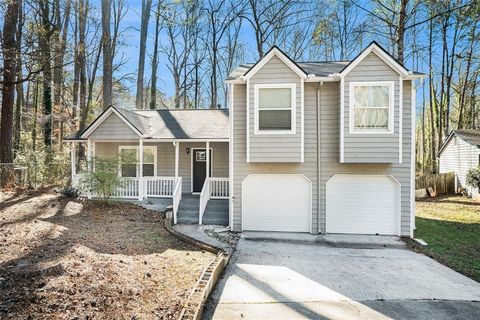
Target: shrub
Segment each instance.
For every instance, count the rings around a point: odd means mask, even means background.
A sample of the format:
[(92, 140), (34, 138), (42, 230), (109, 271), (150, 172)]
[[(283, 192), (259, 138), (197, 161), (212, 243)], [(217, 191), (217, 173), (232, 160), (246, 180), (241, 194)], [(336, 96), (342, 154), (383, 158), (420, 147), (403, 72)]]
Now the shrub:
[(69, 186), (68, 186), (61, 189), (60, 192), (62, 195), (63, 196), (67, 198), (77, 198), (79, 194), (79, 190), (73, 187)]
[(90, 165), (94, 165), (94, 170), (85, 172), (84, 176), (80, 181), (80, 185), (82, 189), (87, 190), (100, 197), (108, 203), (110, 202), (111, 197), (115, 190), (122, 186), (122, 180), (119, 176), (118, 172), (119, 164), (118, 159), (112, 158), (95, 158)]
[(479, 167), (475, 167), (468, 170), (466, 177), (466, 184), (474, 188), (479, 188), (480, 186), (480, 165)]

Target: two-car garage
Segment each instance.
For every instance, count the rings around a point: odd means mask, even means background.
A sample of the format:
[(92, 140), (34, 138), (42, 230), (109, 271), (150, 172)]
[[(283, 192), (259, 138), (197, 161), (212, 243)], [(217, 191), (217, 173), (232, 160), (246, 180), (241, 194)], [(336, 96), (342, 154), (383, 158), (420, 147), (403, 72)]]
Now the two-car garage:
[[(326, 233), (368, 234), (399, 235), (400, 185), (392, 176), (374, 175), (338, 174), (333, 176), (327, 181), (325, 191)], [(303, 175), (297, 174), (251, 174), (242, 182), (242, 229), (256, 231), (310, 232), (312, 217), (312, 182)]]

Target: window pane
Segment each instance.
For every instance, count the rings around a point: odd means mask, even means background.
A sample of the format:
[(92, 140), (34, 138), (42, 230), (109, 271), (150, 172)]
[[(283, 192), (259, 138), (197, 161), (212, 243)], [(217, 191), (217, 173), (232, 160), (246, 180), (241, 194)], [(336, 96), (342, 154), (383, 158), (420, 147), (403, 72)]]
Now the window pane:
[(367, 108), (356, 108), (354, 112), (354, 127), (357, 129), (388, 129), (388, 116), (389, 110), (384, 108), (383, 109)]
[(135, 149), (122, 149), (121, 152), (121, 162), (124, 163), (129, 163), (133, 164), (137, 162), (137, 150)]
[(144, 164), (143, 167), (143, 176), (154, 176), (154, 164)]
[(154, 150), (152, 149), (144, 149), (144, 160), (143, 158), (144, 163), (153, 164), (154, 162)]
[(136, 165), (134, 164), (122, 164), (121, 169), (122, 178), (123, 177), (136, 177)]
[(291, 88), (265, 88), (263, 89), (259, 89), (259, 109), (266, 108), (278, 108), (280, 109), (291, 108)]
[(259, 130), (291, 130), (291, 110), (259, 110)]
[(195, 158), (197, 162), (206, 162), (206, 151), (196, 151), (195, 154)]
[(389, 86), (354, 86), (354, 107), (367, 108), (389, 108)]

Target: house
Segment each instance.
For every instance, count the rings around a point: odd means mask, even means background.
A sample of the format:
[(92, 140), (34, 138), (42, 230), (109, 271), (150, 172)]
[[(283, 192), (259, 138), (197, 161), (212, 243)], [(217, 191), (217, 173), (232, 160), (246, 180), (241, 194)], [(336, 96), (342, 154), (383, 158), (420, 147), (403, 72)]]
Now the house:
[[(69, 141), (87, 143), (88, 157), (106, 155), (122, 157), (128, 153), (136, 156), (136, 161), (121, 164), (120, 173), (126, 182), (115, 196), (142, 199), (146, 197), (171, 197), (173, 202), (175, 219), (182, 220), (184, 201), (192, 201), (189, 194), (200, 192), (193, 211), (198, 210), (198, 223), (204, 222), (214, 201), (227, 201), (224, 216), (233, 231), (279, 231), (288, 232), (377, 234), (411, 236), (413, 232), (414, 209), (414, 160), (415, 80), (425, 76), (421, 73), (409, 71), (374, 41), (353, 60), (348, 62), (295, 62), (275, 46), (258, 63), (241, 65), (229, 75), (230, 110), (142, 110), (128, 111), (112, 107), (99, 116), (88, 128)], [(77, 173), (72, 165), (73, 182)], [(217, 217), (222, 213), (211, 210)]]
[(456, 179), (455, 190), (458, 191), (462, 188), (466, 190), (471, 196), (475, 197), (479, 195), (478, 188), (473, 188), (466, 185), (466, 176), (469, 169), (479, 166), (480, 154), (480, 131), (476, 130), (457, 130), (452, 130), (445, 140), (438, 152), (439, 164), (439, 173), (455, 172)]

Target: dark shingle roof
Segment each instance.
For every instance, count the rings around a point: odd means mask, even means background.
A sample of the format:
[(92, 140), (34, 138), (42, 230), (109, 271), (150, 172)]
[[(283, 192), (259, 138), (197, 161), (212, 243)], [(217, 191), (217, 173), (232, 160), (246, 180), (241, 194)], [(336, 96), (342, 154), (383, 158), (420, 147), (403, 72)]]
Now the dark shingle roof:
[[(348, 66), (349, 61), (328, 61), (324, 62), (298, 62), (297, 65), (301, 68), (308, 74), (313, 74), (320, 77), (327, 77), (331, 74), (336, 73), (340, 73), (347, 64)], [(241, 76), (245, 75), (250, 68), (255, 64), (252, 63), (238, 65), (236, 69), (229, 74), (227, 80), (232, 80), (236, 79)]]
[[(114, 107), (121, 115), (121, 116), (145, 136), (145, 139), (229, 139), (229, 113), (228, 109), (181, 109), (171, 110), (167, 109), (163, 110), (128, 110)], [(65, 138), (64, 140), (81, 140), (82, 135), (87, 129), (87, 128), (71, 136)]]
[(476, 146), (480, 146), (480, 130), (464, 129), (460, 129), (456, 130), (453, 130), (453, 133), (460, 138), (468, 143), (469, 143)]

